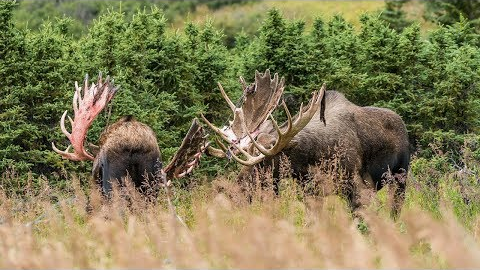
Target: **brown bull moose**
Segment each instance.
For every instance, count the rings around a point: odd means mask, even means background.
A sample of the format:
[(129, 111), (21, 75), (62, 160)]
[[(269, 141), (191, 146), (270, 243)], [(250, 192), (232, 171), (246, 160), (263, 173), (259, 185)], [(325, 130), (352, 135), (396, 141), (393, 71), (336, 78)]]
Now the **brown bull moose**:
[[(113, 180), (123, 186), (125, 179), (128, 176), (138, 190), (144, 193), (154, 191), (161, 185), (174, 178), (178, 178), (190, 173), (197, 164), (201, 155), (205, 149), (205, 140), (203, 128), (194, 120), (189, 131), (184, 139), (182, 144), (170, 163), (166, 167), (162, 167), (162, 158), (155, 133), (149, 126), (136, 120), (131, 116), (125, 116), (116, 122), (106, 127), (99, 139), (99, 146), (92, 147), (97, 150), (95, 155), (89, 153), (85, 148), (87, 131), (97, 116), (115, 95), (119, 89), (107, 77), (104, 82), (100, 73), (97, 84), (88, 85), (88, 74), (85, 79), (83, 87), (79, 87), (75, 81), (75, 91), (73, 99), (74, 119), (69, 118), (72, 132), (68, 132), (65, 126), (65, 120), (68, 110), (63, 114), (60, 121), (61, 129), (71, 143), (64, 151), (59, 150), (52, 141), (53, 150), (64, 158), (76, 161), (90, 160), (94, 162), (93, 167), (93, 176), (101, 186), (103, 192), (107, 195), (111, 192)], [(69, 151), (73, 146), (73, 152)]]
[(326, 91), (325, 83), (320, 90), (316, 91), (306, 107), (301, 106), (298, 114), (292, 117), (284, 101), (281, 102), (288, 120), (279, 126), (272, 114), (280, 100), (284, 89), (284, 78), (279, 79), (276, 73), (272, 79), (268, 69), (263, 75), (256, 71), (254, 83), (247, 85), (244, 79), (240, 78), (244, 90), (243, 103), (240, 107), (236, 107), (219, 84), (220, 91), (234, 114), (233, 119), (229, 126), (217, 128), (202, 115), (203, 121), (229, 145), (216, 140), (221, 149), (208, 147), (208, 153), (218, 157), (229, 157), (246, 166), (245, 172), (256, 166), (277, 165), (273, 171), (278, 171), (278, 164), (282, 155), (288, 157), (295, 177), (306, 180), (309, 176), (309, 167), (334, 156), (340, 157), (339, 163), (348, 176), (348, 187), (346, 194), (353, 210), (367, 203), (374, 191), (381, 189), (385, 184), (387, 175), (391, 176), (397, 187), (393, 199), (392, 216), (397, 216), (404, 199), (406, 173), (409, 165), (409, 145), (406, 127), (400, 116), (388, 109), (372, 107), (360, 107), (347, 100), (342, 93), (334, 91)]

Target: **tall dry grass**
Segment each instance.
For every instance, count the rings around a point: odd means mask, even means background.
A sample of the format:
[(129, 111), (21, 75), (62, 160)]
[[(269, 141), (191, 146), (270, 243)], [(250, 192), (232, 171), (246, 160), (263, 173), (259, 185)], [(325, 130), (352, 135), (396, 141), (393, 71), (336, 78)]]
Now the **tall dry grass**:
[(479, 226), (474, 226), (472, 230), (465, 230), (448, 208), (442, 208), (443, 219), (434, 218), (426, 212), (409, 208), (404, 210), (399, 220), (395, 222), (371, 208), (362, 211), (364, 221), (359, 224), (352, 217), (344, 201), (337, 196), (309, 197), (302, 194), (291, 179), (282, 180), (283, 187), (277, 196), (269, 189), (257, 189), (250, 203), (236, 183), (225, 178), (218, 178), (213, 183), (200, 185), (190, 190), (176, 190), (171, 200), (176, 209), (169, 209), (165, 194), (161, 194), (157, 204), (150, 203), (130, 189), (125, 193), (116, 192), (111, 201), (105, 202), (97, 190), (81, 188), (74, 177), (69, 193), (55, 191), (46, 184), (40, 189), (29, 191), (21, 198), (0, 191), (0, 268), (445, 268), (471, 268), (480, 266), (480, 254), (478, 238)]

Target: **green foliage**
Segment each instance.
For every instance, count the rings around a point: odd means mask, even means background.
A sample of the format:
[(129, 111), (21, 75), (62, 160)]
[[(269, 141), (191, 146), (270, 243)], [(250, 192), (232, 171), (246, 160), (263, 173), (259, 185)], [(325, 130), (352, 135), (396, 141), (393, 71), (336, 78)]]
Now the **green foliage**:
[(114, 1), (110, 0), (103, 1), (95, 0), (91, 1), (73, 0), (41, 1), (28, 0), (22, 0), (13, 16), (16, 23), (19, 28), (39, 29), (44, 22), (55, 17), (67, 16), (73, 18), (72, 25), (72, 32), (77, 38), (87, 31), (86, 26), (88, 26), (98, 17), (110, 10), (114, 10), (122, 13), (129, 19), (140, 10), (154, 5), (163, 10), (167, 19), (171, 21), (195, 11), (199, 5), (205, 5), (210, 9), (214, 10), (228, 5), (241, 4), (253, 1), (237, 0), (217, 0), (213, 1), (195, 0), (179, 0), (175, 1), (163, 0)]
[(406, 12), (402, 10), (403, 5), (410, 0), (385, 0), (385, 9), (382, 11), (381, 16), (382, 19), (389, 23), (389, 26), (393, 29), (400, 31), (412, 23), (406, 18)]
[[(286, 78), (286, 101), (292, 110), (298, 109), (300, 102), (307, 100), (311, 92), (326, 82), (329, 89), (335, 89), (344, 93), (357, 105), (387, 107), (399, 113), (407, 124), (411, 139), (421, 157), (435, 156), (436, 150), (431, 148), (432, 143), (452, 160), (462, 163), (461, 150), (473, 133), (479, 132), (480, 104), (478, 83), (480, 74), (480, 39), (472, 22), (465, 19), (448, 26), (442, 26), (422, 38), (418, 23), (396, 29), (381, 16), (363, 14), (359, 32), (338, 14), (327, 21), (321, 18), (316, 19), (311, 29), (301, 20), (286, 20), (278, 10), (271, 9), (255, 35), (245, 32), (238, 33), (230, 49), (224, 43), (225, 35), (211, 20), (201, 25), (187, 23), (182, 31), (169, 31), (167, 15), (159, 8), (139, 9), (133, 13), (111, 10), (104, 12), (80, 35), (76, 35), (76, 21), (66, 17), (54, 18), (45, 22), (36, 32), (15, 25), (13, 15), (16, 4), (10, 1), (1, 1), (0, 7), (0, 171), (15, 168), (21, 175), (31, 171), (34, 177), (41, 174), (54, 178), (64, 171), (88, 172), (91, 165), (86, 162), (78, 165), (64, 160), (51, 151), (51, 142), (55, 141), (61, 148), (68, 144), (58, 127), (59, 118), (64, 110), (70, 110), (74, 82), (82, 79), (85, 74), (95, 75), (99, 72), (113, 77), (121, 90), (110, 106), (111, 115), (103, 112), (95, 122), (88, 135), (89, 141), (95, 143), (104, 127), (124, 115), (132, 115), (151, 126), (157, 134), (166, 161), (180, 143), (193, 118), (202, 112), (220, 126), (227, 121), (228, 109), (216, 85), (220, 81), (234, 101), (242, 95), (237, 78), (243, 75), (247, 81), (252, 81), (255, 70), (263, 71), (268, 68)], [(199, 174), (222, 172), (224, 164), (207, 159)], [(472, 144), (472, 155), (478, 157), (479, 147)]]
[(425, 19), (438, 23), (446, 25), (452, 25), (457, 22), (461, 21), (464, 18), (470, 20), (475, 27), (480, 30), (480, 0), (451, 0), (447, 1), (439, 0), (427, 0), (429, 1), (424, 1), (425, 5), (425, 13), (424, 15)]
[[(185, 33), (166, 34), (166, 20), (158, 7), (148, 11), (140, 11), (128, 21), (122, 13), (110, 11), (96, 19), (86, 35), (79, 39), (74, 39), (70, 34), (71, 19), (61, 19), (46, 24), (37, 32), (16, 29), (11, 20), (12, 2), (2, 2), (0, 8), (2, 16), (2, 30), (0, 69), (3, 79), (0, 83), (1, 95), (0, 103), (1, 137), (1, 156), (0, 171), (11, 169), (23, 174), (31, 170), (36, 175), (40, 174), (51, 175), (65, 169), (69, 171), (75, 170), (75, 163), (64, 161), (51, 150), (51, 142), (55, 141), (60, 148), (68, 144), (58, 125), (59, 119), (64, 110), (70, 110), (74, 81), (80, 81), (85, 73), (96, 74), (100, 71), (113, 77), (121, 89), (110, 108), (111, 114), (101, 114), (90, 130), (88, 137), (90, 142), (95, 143), (104, 127), (123, 115), (132, 115), (151, 126), (158, 135), (164, 158), (168, 159), (179, 145), (192, 120), (201, 111), (205, 111), (210, 118), (217, 118), (223, 115), (221, 110), (211, 110), (207, 107), (220, 103), (221, 97), (215, 83), (227, 75), (226, 49), (222, 42), (222, 34), (209, 24), (202, 26), (191, 24), (186, 28)], [(88, 171), (89, 163), (84, 163), (78, 171)], [(95, 75), (90, 80), (97, 80)]]
[(411, 175), (407, 192), (406, 207), (419, 207), (434, 213), (437, 217), (441, 216), (443, 208), (447, 207), (451, 208), (460, 222), (470, 228), (475, 225), (477, 215), (480, 213), (480, 198), (478, 177), (480, 173), (478, 158), (474, 157), (474, 149), (478, 149), (478, 147), (470, 143), (477, 144), (478, 137), (465, 139), (465, 143), (461, 148), (461, 160), (463, 164), (460, 166), (446, 154), (436, 147), (435, 142), (431, 145), (435, 152), (430, 158), (414, 158), (411, 164)]

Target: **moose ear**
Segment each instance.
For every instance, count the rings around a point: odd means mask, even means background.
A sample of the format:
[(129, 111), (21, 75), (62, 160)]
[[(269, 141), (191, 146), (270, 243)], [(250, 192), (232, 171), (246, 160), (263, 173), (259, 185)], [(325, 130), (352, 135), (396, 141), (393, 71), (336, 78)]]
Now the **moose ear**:
[(98, 152), (99, 154), (100, 148), (100, 147), (92, 143), (88, 142), (87, 149), (90, 153), (92, 153), (93, 156), (97, 156)]

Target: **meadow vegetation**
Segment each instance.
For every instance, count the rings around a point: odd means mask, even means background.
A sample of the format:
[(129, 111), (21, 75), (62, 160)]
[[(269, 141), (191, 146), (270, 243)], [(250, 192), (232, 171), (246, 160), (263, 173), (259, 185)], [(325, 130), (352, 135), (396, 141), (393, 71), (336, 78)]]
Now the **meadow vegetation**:
[[(122, 2), (122, 9), (109, 2), (86, 1), (81, 10), (91, 10), (73, 18), (60, 16), (75, 8), (75, 1), (37, 2), (0, 1), (0, 226), (0, 268), (155, 268), (160, 267), (199, 268), (321, 268), (471, 268), (480, 266), (480, 181), (480, 148), (478, 144), (480, 127), (480, 35), (475, 13), (462, 12), (463, 5), (448, 13), (440, 0), (426, 5), (417, 1), (383, 7), (383, 2), (358, 1), (359, 9), (371, 12), (361, 15), (332, 12), (331, 4), (304, 3), (305, 12), (296, 4), (256, 1), (216, 1), (207, 6), (203, 1), (155, 2)], [(253, 185), (246, 194), (235, 180), (239, 168), (235, 164), (206, 157), (193, 175), (174, 183), (172, 190), (159, 195), (156, 205), (146, 201), (132, 189), (118, 190), (113, 199), (106, 203), (88, 177), (92, 164), (67, 162), (51, 150), (51, 141), (67, 145), (58, 123), (63, 111), (71, 109), (74, 81), (81, 81), (87, 72), (93, 80), (98, 72), (112, 76), (121, 89), (106, 112), (98, 118), (89, 132), (88, 141), (94, 143), (106, 125), (127, 114), (149, 124), (157, 134), (164, 159), (168, 160), (181, 141), (192, 119), (202, 112), (219, 126), (226, 122), (227, 109), (217, 87), (219, 81), (234, 100), (241, 96), (239, 75), (252, 82), (255, 70), (263, 71), (268, 68), (286, 78), (285, 100), (293, 110), (325, 81), (328, 89), (340, 90), (357, 105), (388, 107), (401, 115), (407, 126), (412, 146), (412, 160), (407, 183), (406, 201), (399, 219), (394, 221), (389, 216), (389, 196), (387, 188), (378, 193), (374, 202), (359, 213), (361, 219), (349, 212), (345, 199), (333, 192), (338, 188), (335, 177), (313, 168), (313, 186), (300, 185), (290, 177), (287, 168), (276, 196), (270, 182)], [(44, 20), (25, 22), (29, 11), (47, 11)], [(339, 10), (346, 3), (335, 1)]]
[[(7, 268), (251, 268), (297, 268), (472, 268), (480, 266), (480, 217), (478, 213), (478, 203), (471, 204), (478, 195), (478, 189), (465, 192), (460, 184), (478, 176), (478, 170), (461, 172), (452, 169), (440, 159), (429, 161), (417, 157), (413, 162), (406, 203), (400, 218), (395, 222), (388, 216), (388, 197), (383, 191), (374, 203), (360, 213), (364, 221), (353, 218), (344, 200), (336, 195), (311, 196), (291, 178), (285, 177), (281, 182), (279, 195), (275, 195), (271, 187), (253, 188), (247, 196), (233, 180), (234, 174), (217, 178), (210, 182), (200, 180), (188, 189), (175, 188), (171, 199), (164, 190), (160, 196), (156, 205), (147, 202), (131, 188), (116, 190), (111, 201), (105, 202), (95, 186), (80, 185), (80, 181), (89, 181), (69, 175), (66, 189), (59, 190), (51, 187), (44, 181), (40, 189), (29, 186), (23, 188), (23, 196), (8, 195), (8, 191), (0, 190), (0, 268)], [(428, 182), (436, 178), (438, 183)]]

